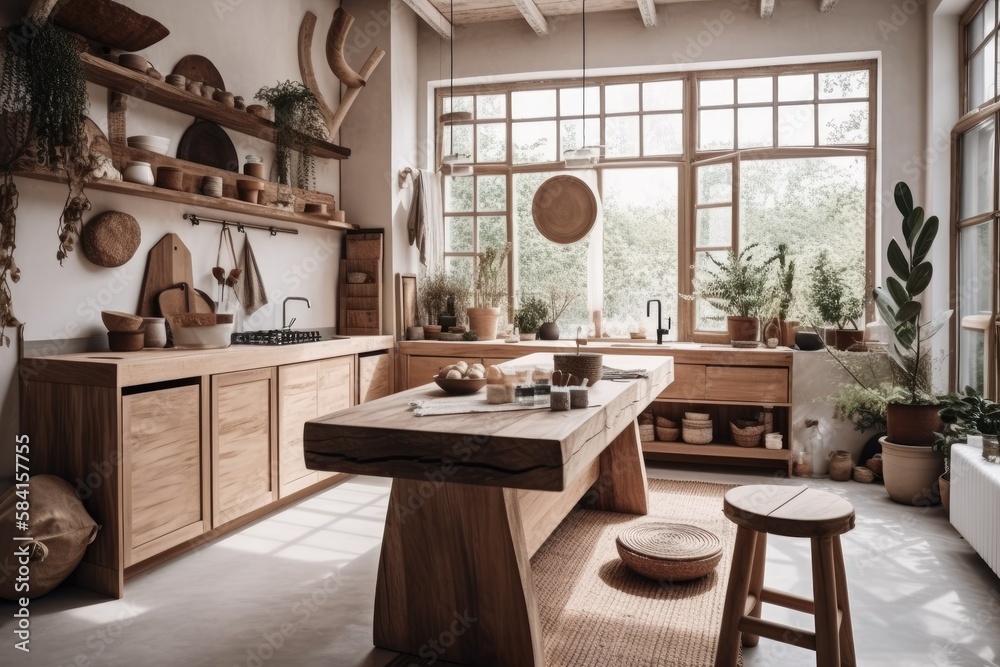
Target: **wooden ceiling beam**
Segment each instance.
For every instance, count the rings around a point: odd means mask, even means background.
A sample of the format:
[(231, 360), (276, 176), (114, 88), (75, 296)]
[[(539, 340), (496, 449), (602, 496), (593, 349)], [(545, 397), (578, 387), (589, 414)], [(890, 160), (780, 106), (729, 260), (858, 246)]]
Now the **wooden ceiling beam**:
[(411, 8), (415, 13), (439, 34), (442, 38), (450, 40), (452, 36), (452, 26), (449, 20), (436, 8), (431, 4), (430, 0), (403, 0), (405, 4)]
[(837, 4), (838, 0), (819, 0), (820, 11), (825, 13), (831, 11), (834, 7)]
[(513, 0), (515, 5), (531, 28), (535, 31), (537, 35), (543, 36), (548, 34), (548, 26), (545, 18), (533, 0)]
[(759, 17), (762, 19), (768, 19), (772, 17), (775, 5), (775, 0), (757, 0), (757, 6)]
[(646, 28), (656, 27), (657, 23), (657, 19), (656, 8), (654, 0), (637, 0), (638, 7)]

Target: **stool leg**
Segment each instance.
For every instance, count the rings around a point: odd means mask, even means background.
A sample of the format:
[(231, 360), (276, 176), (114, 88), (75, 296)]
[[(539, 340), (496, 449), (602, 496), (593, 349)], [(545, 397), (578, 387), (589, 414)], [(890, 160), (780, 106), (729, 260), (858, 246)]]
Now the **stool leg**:
[(750, 582), (756, 539), (756, 531), (740, 526), (737, 531), (732, 560), (732, 565), (726, 595), (725, 603), (715, 662), (715, 667), (736, 667), (739, 653), (740, 637), (739, 625), (744, 613)]
[(833, 543), (838, 605), (842, 613), (839, 639), (840, 637), (841, 664), (845, 667), (856, 667), (856, 660), (846, 574), (840, 536), (833, 537)]
[(814, 593), (817, 667), (840, 667), (840, 644), (837, 617), (838, 604), (833, 541), (833, 537), (811, 538), (813, 587)]
[[(766, 556), (767, 533), (758, 532), (756, 540), (748, 592), (755, 596), (756, 602), (748, 615), (760, 619), (762, 611), (761, 592), (763, 587)], [(747, 647), (753, 647), (758, 645), (760, 636), (743, 633), (742, 638), (742, 646)]]

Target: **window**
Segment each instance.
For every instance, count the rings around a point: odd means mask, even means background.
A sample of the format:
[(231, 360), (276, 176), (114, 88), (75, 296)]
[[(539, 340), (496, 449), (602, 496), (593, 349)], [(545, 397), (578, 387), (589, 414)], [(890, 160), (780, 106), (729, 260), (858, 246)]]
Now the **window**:
[[(445, 266), (471, 281), (477, 253), (490, 245), (511, 241), (510, 276), (513, 308), (519, 294), (536, 295), (566, 309), (559, 321), (562, 333), (572, 335), (578, 326), (593, 332), (595, 311), (601, 314), (604, 333), (620, 338), (641, 327), (651, 336), (655, 327), (646, 317), (646, 300), (663, 300), (664, 317), (674, 318), (670, 338), (710, 341), (721, 339), (724, 321), (709, 305), (679, 298), (691, 293), (694, 274), (710, 254), (718, 258), (756, 241), (770, 249), (787, 242), (799, 268), (795, 318), (809, 320), (804, 295), (808, 270), (823, 247), (841, 260), (859, 290), (865, 290), (872, 267), (873, 178), (876, 64), (870, 60), (835, 64), (588, 79), (585, 91), (578, 80), (500, 84), (438, 92), (437, 112), (470, 111), (474, 118), (439, 128), (439, 155), (455, 153), (472, 155), (474, 175), (445, 177)], [(561, 247), (546, 240), (535, 228), (530, 208), (535, 191), (548, 177), (565, 172), (587, 180), (602, 202), (602, 212), (591, 234), (576, 244)], [(566, 170), (561, 160), (565, 150), (600, 144), (602, 157), (595, 169)]]
[(963, 79), (966, 97), (962, 105), (963, 112), (971, 111), (997, 99), (997, 23), (996, 0), (981, 0), (974, 4), (963, 21), (965, 41)]

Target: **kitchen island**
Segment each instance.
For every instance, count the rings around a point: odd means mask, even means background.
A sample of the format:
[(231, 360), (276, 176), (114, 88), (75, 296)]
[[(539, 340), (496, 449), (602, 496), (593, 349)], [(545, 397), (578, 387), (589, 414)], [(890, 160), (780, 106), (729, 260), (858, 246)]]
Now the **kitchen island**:
[[(643, 515), (647, 512), (648, 488), (635, 418), (673, 380), (673, 360), (669, 357), (618, 355), (603, 359), (607, 367), (646, 370), (647, 378), (623, 381), (602, 380), (591, 389), (589, 408), (564, 412), (536, 410), (416, 417), (409, 409), (411, 400), (445, 396), (435, 385), (426, 385), (305, 423), (304, 444), (307, 467), (317, 470), (393, 477), (378, 573), (374, 621), (374, 642), (377, 647), (469, 665), (508, 665), (521, 667), (544, 664), (538, 614), (529, 559), (579, 500), (596, 509)], [(512, 366), (551, 365), (552, 354), (539, 353), (513, 360)], [(449, 642), (428, 643), (447, 635)]]

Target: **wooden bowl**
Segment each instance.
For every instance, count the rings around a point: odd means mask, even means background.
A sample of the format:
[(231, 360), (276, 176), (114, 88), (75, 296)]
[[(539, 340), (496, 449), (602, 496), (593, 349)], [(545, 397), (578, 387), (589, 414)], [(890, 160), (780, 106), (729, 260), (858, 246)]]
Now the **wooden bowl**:
[(455, 395), (468, 395), (476, 393), (480, 391), (486, 386), (487, 382), (486, 378), (476, 379), (451, 379), (435, 376), (434, 381), (441, 389), (450, 394)]
[(105, 310), (101, 312), (102, 320), (109, 332), (130, 332), (142, 330), (143, 325), (143, 321), (142, 317), (118, 311)]
[(144, 346), (145, 335), (143, 330), (136, 331), (108, 331), (109, 349), (115, 352), (128, 352), (142, 350)]

